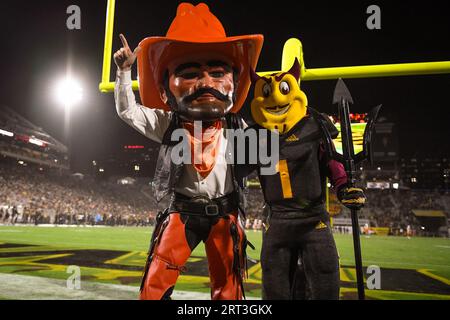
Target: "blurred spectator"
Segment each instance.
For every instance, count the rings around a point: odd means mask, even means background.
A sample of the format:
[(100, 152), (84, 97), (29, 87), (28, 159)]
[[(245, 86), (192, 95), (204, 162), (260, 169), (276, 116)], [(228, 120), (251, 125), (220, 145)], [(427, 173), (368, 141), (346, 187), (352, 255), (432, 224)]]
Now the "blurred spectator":
[(24, 166), (19, 166), (12, 163), (1, 163), (0, 168), (0, 223), (10, 224), (21, 223), (30, 223), (34, 224), (47, 223), (61, 224), (118, 225), (143, 226), (150, 225), (154, 220), (156, 209), (153, 202), (142, 191), (143, 185), (120, 185), (103, 181), (99, 182), (93, 179), (75, 179), (67, 174), (62, 174), (53, 169), (40, 170), (39, 166), (30, 165)]
[[(56, 225), (73, 224), (73, 225), (146, 226), (154, 224), (157, 208), (150, 194), (148, 184), (140, 183), (121, 185), (114, 182), (98, 181), (88, 177), (77, 179), (67, 173), (62, 173), (54, 169), (43, 169), (35, 165), (20, 166), (15, 162), (0, 162), (0, 224), (33, 224), (52, 223)], [(450, 212), (450, 193), (434, 191), (391, 189), (386, 190), (366, 189), (367, 203), (360, 213), (361, 219), (367, 219), (370, 223), (370, 227), (389, 227), (392, 234), (418, 234), (420, 226), (412, 212), (413, 209), (441, 210), (447, 213)], [(245, 229), (261, 230), (264, 219), (262, 215), (264, 201), (261, 190), (257, 188), (250, 188), (246, 196), (247, 199)], [(341, 233), (351, 233), (351, 226), (336, 226), (333, 231)], [(350, 218), (350, 211), (344, 208), (337, 218)]]

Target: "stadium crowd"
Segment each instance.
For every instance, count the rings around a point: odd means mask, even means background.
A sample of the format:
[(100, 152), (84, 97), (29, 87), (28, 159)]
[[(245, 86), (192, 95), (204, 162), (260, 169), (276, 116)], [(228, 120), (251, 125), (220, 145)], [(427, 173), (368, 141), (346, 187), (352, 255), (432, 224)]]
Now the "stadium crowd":
[[(26, 166), (10, 162), (0, 164), (0, 224), (49, 224), (129, 226), (144, 226), (153, 225), (157, 211), (157, 206), (150, 195), (148, 182), (138, 181), (134, 184), (121, 185), (115, 180), (100, 180), (87, 176), (81, 179), (76, 175), (61, 172), (56, 169), (43, 168), (30, 164)], [(366, 189), (367, 203), (360, 213), (361, 219), (367, 219), (372, 227), (387, 227), (393, 230), (406, 230), (407, 225), (417, 231), (420, 227), (420, 223), (412, 213), (414, 209), (442, 210), (446, 213), (450, 212), (450, 194), (434, 191), (403, 190), (399, 189), (380, 190)], [(263, 219), (262, 214), (264, 202), (260, 188), (249, 188), (247, 196), (246, 217), (245, 225), (249, 229), (260, 230), (263, 226)], [(342, 218), (350, 218), (350, 213), (345, 207), (337, 217)]]
[[(370, 227), (386, 227), (390, 229), (392, 234), (400, 235), (405, 233), (408, 227), (412, 229), (414, 234), (424, 234), (420, 231), (422, 227), (421, 223), (413, 213), (413, 210), (436, 210), (443, 211), (447, 216), (450, 211), (450, 193), (434, 190), (389, 189), (366, 189), (365, 192), (367, 199), (367, 203), (360, 213), (360, 218), (370, 221)], [(350, 211), (345, 208), (339, 216), (341, 218), (350, 218)]]
[(63, 224), (116, 225), (143, 226), (153, 224), (156, 210), (153, 204), (142, 191), (142, 185), (120, 185), (112, 182), (95, 180), (88, 177), (81, 179), (77, 176), (61, 173), (54, 169), (44, 168), (34, 165), (21, 166), (15, 165), (7, 165), (3, 163), (0, 167), (0, 223)]

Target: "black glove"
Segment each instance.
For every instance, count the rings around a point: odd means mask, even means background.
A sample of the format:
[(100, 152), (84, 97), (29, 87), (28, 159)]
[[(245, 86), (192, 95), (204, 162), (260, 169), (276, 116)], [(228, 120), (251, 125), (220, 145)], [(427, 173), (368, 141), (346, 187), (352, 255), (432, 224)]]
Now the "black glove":
[(339, 190), (337, 194), (338, 199), (340, 200), (343, 205), (350, 209), (359, 209), (363, 207), (366, 201), (366, 197), (362, 189), (361, 188), (344, 186), (339, 189)]

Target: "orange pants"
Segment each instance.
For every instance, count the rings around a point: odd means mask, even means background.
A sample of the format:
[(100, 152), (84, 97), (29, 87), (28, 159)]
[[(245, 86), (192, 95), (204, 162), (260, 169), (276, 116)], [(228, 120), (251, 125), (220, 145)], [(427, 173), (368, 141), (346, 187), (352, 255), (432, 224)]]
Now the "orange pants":
[(147, 299), (156, 300), (169, 298), (180, 273), (186, 269), (185, 264), (191, 253), (200, 242), (204, 241), (208, 260), (211, 285), (211, 299), (216, 300), (241, 300), (243, 291), (242, 282), (245, 271), (245, 239), (245, 235), (237, 220), (237, 214), (229, 214), (224, 217), (190, 216), (177, 213), (171, 213), (164, 222), (157, 238), (151, 259), (144, 276), (140, 299)]

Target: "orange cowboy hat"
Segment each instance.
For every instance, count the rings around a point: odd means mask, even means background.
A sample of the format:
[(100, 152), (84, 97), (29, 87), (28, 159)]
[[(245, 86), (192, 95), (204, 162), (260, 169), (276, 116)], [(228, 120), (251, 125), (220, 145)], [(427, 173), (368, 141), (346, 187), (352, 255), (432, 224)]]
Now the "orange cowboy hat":
[(238, 112), (245, 100), (251, 83), (249, 68), (255, 70), (263, 42), (263, 36), (258, 34), (250, 35), (227, 37), (221, 22), (209, 10), (207, 4), (201, 3), (195, 6), (189, 3), (181, 3), (178, 7), (176, 16), (172, 22), (165, 37), (148, 37), (141, 41), (139, 45), (141, 49), (137, 56), (138, 64), (139, 90), (142, 104), (149, 107), (170, 110), (169, 106), (161, 100), (159, 88), (164, 74), (170, 62), (180, 57), (199, 52), (214, 52), (219, 53), (227, 57), (238, 71), (239, 82), (236, 93), (236, 101), (230, 112)]

